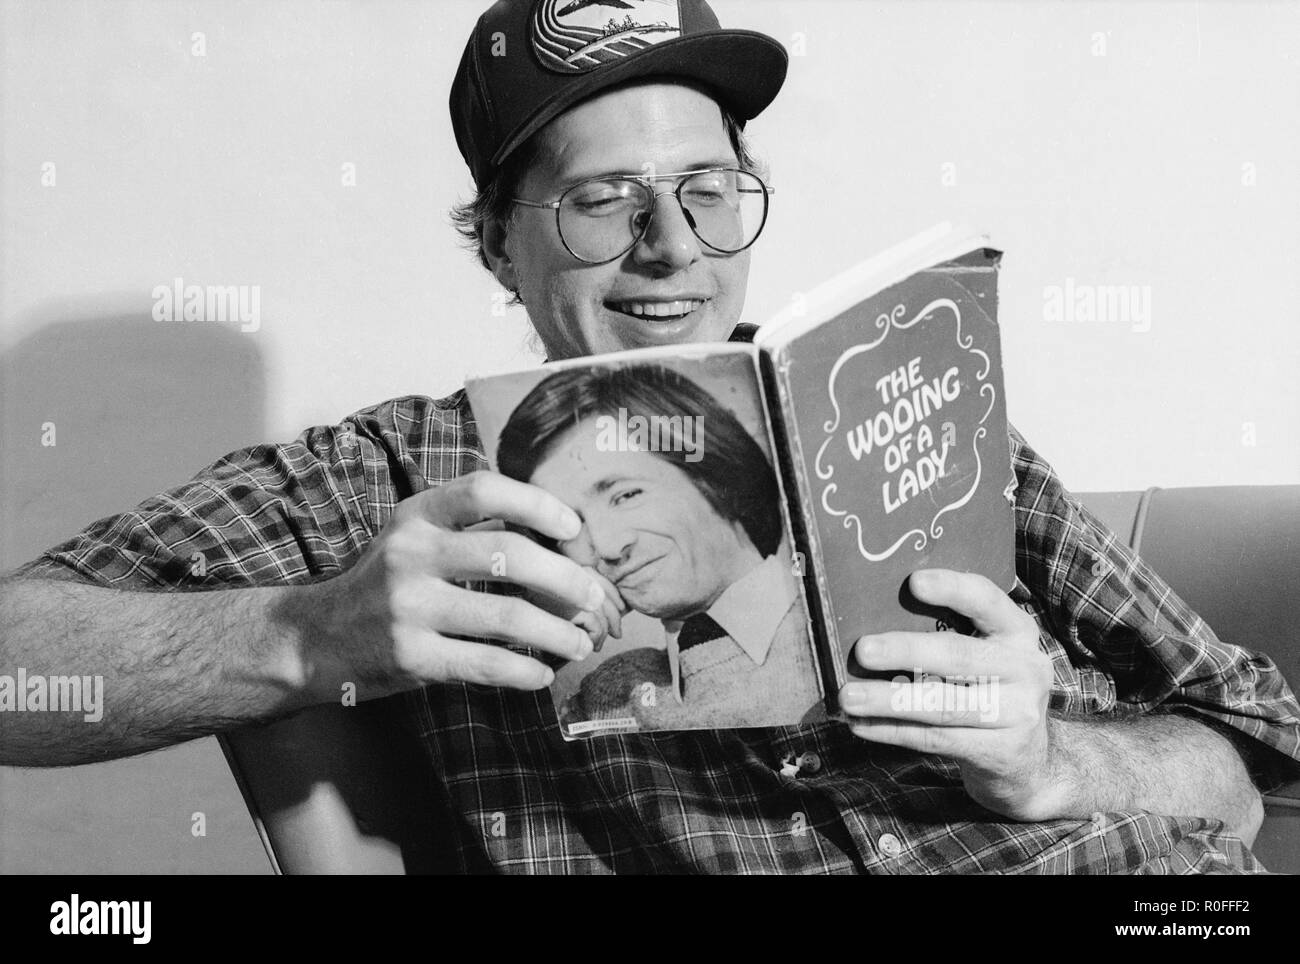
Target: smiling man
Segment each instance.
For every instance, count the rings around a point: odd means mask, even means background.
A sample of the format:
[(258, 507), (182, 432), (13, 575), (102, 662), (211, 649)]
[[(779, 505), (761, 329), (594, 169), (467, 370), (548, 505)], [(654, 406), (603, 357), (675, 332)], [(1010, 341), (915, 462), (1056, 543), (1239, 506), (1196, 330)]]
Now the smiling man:
[[(487, 222), (483, 243), (485, 256), (500, 282), (519, 296), (552, 357), (570, 357), (631, 347), (726, 339), (743, 309), (749, 262), (747, 250), (725, 251), (708, 247), (689, 208), (674, 201), (673, 181), (682, 189), (701, 184), (702, 177), (671, 173), (735, 168), (737, 149), (724, 124), (718, 102), (699, 89), (680, 84), (638, 82), (610, 90), (574, 107), (537, 135), (536, 159), (515, 189), (523, 198), (557, 198), (558, 208), (517, 208), (509, 220)], [(652, 181), (655, 204), (643, 214), (586, 215), (572, 211), (614, 202), (617, 182), (587, 180), (603, 172), (665, 172)], [(709, 236), (713, 243), (742, 249), (754, 240), (763, 221), (754, 219), (752, 235)], [(625, 182), (631, 202), (643, 200), (637, 182)], [(613, 130), (627, 131), (617, 150), (610, 151)], [(634, 244), (637, 231), (653, 232), (648, 243)], [(620, 230), (604, 225), (614, 220)]]
[[(998, 713), (976, 719), (893, 699), (889, 683), (863, 679), (837, 695), (851, 721), (767, 730), (724, 730), (563, 743), (545, 690), (554, 674), (538, 656), (583, 660), (619, 617), (606, 580), (516, 530), (561, 542), (579, 537), (583, 520), (543, 488), (488, 472), (463, 391), (444, 399), (396, 398), (285, 443), (232, 452), (186, 483), (87, 529), (23, 567), (0, 587), (0, 663), (53, 674), (82, 664), (104, 668), (105, 725), (93, 727), (53, 714), (4, 714), (0, 764), (75, 764), (129, 754), (336, 700), (347, 683), (365, 700), (400, 692), (447, 812), (437, 821), (444, 858), (455, 869), (554, 872), (1182, 872), (1260, 869), (1248, 848), (1263, 812), (1244, 759), (1268, 777), (1300, 757), (1300, 707), (1270, 660), (1221, 641), (1154, 573), (1067, 494), (1050, 468), (1013, 432), (1019, 582), (1010, 597), (979, 577), (937, 570), (913, 575), (914, 594), (969, 616), (977, 635), (889, 633), (860, 641), (855, 658), (867, 670), (997, 678)], [(722, 30), (701, 0), (632, 0), (618, 5), (520, 1), (493, 5), (471, 35), (451, 93), (453, 126), (479, 192), (460, 216), (493, 274), (521, 299), (550, 356), (727, 338), (740, 320), (757, 220), (731, 236), (701, 214), (708, 197), (759, 180), (739, 129), (773, 99), (786, 73), (782, 46), (754, 32)], [(574, 228), (607, 204), (620, 212), (604, 233)], [(502, 557), (517, 592), (489, 593)]]

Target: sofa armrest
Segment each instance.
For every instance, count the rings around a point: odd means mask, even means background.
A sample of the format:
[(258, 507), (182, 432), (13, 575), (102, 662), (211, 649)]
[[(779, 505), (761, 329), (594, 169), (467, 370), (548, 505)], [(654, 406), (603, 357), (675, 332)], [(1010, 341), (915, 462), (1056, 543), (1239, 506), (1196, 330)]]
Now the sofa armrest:
[(365, 874), (410, 873), (428, 870), (436, 859), (432, 831), (435, 809), (427, 775), (428, 765), (395, 716), (397, 696), (352, 706), (320, 705), (270, 724), (245, 727), (220, 736), (221, 743), (275, 871), (288, 874), (361, 873)]
[(1287, 807), (1300, 809), (1300, 779), (1296, 779), (1287, 782), (1280, 786), (1271, 789), (1263, 795), (1266, 806)]

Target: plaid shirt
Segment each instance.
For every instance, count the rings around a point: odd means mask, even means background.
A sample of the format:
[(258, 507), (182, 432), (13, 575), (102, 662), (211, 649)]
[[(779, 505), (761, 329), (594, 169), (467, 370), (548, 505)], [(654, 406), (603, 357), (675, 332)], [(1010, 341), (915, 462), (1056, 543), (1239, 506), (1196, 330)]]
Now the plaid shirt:
[[(429, 818), (445, 835), (442, 850), (448, 869), (547, 872), (1153, 872), (1260, 871), (1256, 858), (1216, 820), (1126, 810), (1034, 824), (1011, 822), (979, 806), (965, 793), (954, 761), (860, 741), (840, 723), (773, 729), (610, 736), (569, 744), (560, 739), (549, 695), (442, 683), (405, 695), (410, 726), (427, 750), (443, 812)], [(123, 514), (103, 520), (22, 568), (32, 574), (71, 574), (119, 588), (183, 586), (188, 588), (306, 583), (345, 571), (355, 563), (404, 497), (487, 466), (463, 391), (444, 399), (403, 397), (357, 413), (336, 426), (310, 428), (291, 443), (250, 447), (221, 459), (189, 481)], [(1173, 709), (1216, 722), (1293, 758), (1300, 758), (1300, 707), (1270, 659), (1221, 641), (1143, 562), (1063, 489), (1052, 469), (1012, 430), (1012, 453), (1017, 479), (1017, 603), (1033, 614), (1055, 669), (1052, 710), (1101, 714)], [(194, 552), (206, 557), (206, 575), (192, 574)], [(796, 774), (782, 764), (794, 757), (802, 763)]]

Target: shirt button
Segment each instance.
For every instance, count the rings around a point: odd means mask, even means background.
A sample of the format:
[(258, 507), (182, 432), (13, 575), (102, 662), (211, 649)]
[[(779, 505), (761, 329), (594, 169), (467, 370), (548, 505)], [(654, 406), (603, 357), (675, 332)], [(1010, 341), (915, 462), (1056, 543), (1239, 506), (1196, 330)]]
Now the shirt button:
[(887, 833), (878, 838), (878, 848), (886, 857), (897, 857), (902, 851), (902, 845), (899, 839), (893, 834)]
[(811, 750), (800, 755), (796, 762), (800, 771), (810, 774), (814, 774), (820, 771), (822, 767), (822, 761), (819, 754)]

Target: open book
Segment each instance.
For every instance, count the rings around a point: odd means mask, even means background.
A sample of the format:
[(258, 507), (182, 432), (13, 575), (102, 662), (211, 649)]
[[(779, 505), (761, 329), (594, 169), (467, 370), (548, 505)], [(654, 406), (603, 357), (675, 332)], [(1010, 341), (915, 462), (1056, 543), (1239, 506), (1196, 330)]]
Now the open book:
[(577, 510), (585, 525), (577, 539), (553, 547), (608, 579), (629, 607), (621, 638), (611, 637), (585, 661), (559, 664), (551, 690), (561, 731), (567, 740), (614, 732), (794, 725), (835, 716), (839, 687), (861, 672), (851, 658), (853, 642), (872, 631), (966, 629), (956, 614), (923, 606), (906, 591), (906, 578), (915, 569), (936, 567), (981, 573), (1008, 591), (1014, 584), (1014, 475), (1010, 464), (997, 318), (997, 253), (986, 238), (940, 225), (832, 279), (759, 328), (751, 344), (731, 342), (635, 350), (552, 363), (535, 370), (469, 381), (467, 391), (492, 468), (546, 489)]

